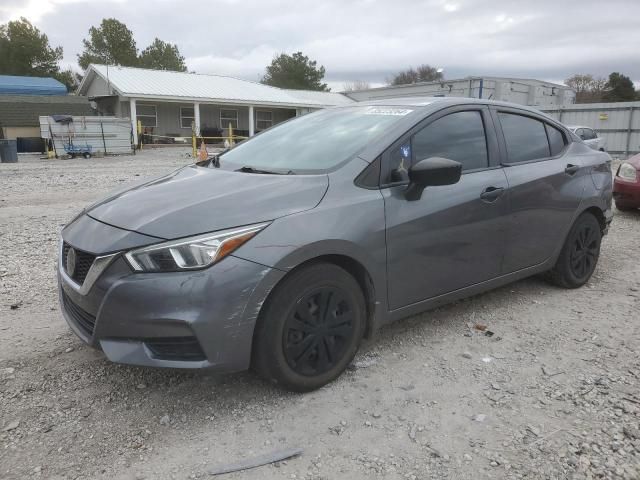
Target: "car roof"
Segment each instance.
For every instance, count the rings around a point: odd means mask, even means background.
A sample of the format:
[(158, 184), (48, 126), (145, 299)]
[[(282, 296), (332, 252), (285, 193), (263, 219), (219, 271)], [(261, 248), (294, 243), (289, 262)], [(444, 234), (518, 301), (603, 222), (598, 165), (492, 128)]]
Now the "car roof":
[[(393, 97), (359, 102), (344, 106), (331, 107), (335, 109), (350, 109), (371, 106), (405, 109), (410, 111), (402, 115), (405, 117), (392, 126), (387, 132), (390, 137), (398, 138), (415, 125), (421, 118), (425, 118), (435, 112), (448, 107), (470, 105), (483, 105), (509, 108), (525, 112), (529, 112), (535, 116), (544, 118), (550, 123), (564, 130), (570, 135), (576, 135), (559, 122), (547, 114), (534, 108), (514, 103), (464, 97), (450, 97), (410, 96), (405, 97)], [(373, 142), (359, 155), (366, 161), (371, 162), (388, 146), (388, 138), (381, 139)]]
[(574, 131), (581, 128), (586, 128), (592, 130), (593, 130), (593, 128), (588, 126), (578, 125), (566, 125), (570, 130)]
[(513, 108), (527, 111), (547, 117), (549, 116), (541, 111), (531, 107), (515, 103), (485, 99), (481, 99), (465, 97), (443, 97), (421, 96), (414, 96), (410, 97), (393, 97), (359, 102), (355, 104), (351, 104), (346, 107), (362, 106), (403, 106), (416, 108), (433, 109), (439, 109), (445, 106), (466, 105), (473, 104), (486, 105), (490, 105)]

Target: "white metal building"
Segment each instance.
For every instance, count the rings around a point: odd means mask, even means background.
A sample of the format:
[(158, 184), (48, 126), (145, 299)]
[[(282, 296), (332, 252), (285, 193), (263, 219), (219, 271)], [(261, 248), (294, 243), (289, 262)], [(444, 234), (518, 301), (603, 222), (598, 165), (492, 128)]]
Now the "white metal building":
[[(353, 103), (353, 99), (339, 93), (287, 90), (226, 76), (164, 71), (115, 66), (89, 65), (77, 94), (87, 96), (96, 103), (100, 114), (131, 118), (133, 126), (139, 119), (145, 133), (152, 135), (178, 137), (191, 135), (192, 121), (197, 132), (206, 129), (222, 129), (225, 134), (229, 124), (237, 134), (250, 136), (259, 131), (292, 117), (312, 110)], [(134, 127), (134, 139), (137, 144), (137, 133)]]
[(511, 102), (523, 105), (539, 107), (557, 107), (575, 103), (575, 91), (567, 86), (531, 79), (524, 79), (493, 77), (469, 77), (462, 79), (437, 81), (395, 86), (388, 86), (356, 91), (347, 93), (348, 96), (357, 101), (362, 101), (398, 97), (425, 96), (446, 96), (480, 98)]

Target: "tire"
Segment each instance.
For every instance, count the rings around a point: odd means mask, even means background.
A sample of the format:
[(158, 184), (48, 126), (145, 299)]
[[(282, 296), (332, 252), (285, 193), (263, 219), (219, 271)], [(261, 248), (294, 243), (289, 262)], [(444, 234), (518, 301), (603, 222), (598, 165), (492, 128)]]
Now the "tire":
[(596, 267), (599, 256), (602, 236), (601, 226), (592, 213), (584, 212), (576, 221), (569, 232), (557, 261), (553, 269), (547, 273), (547, 280), (556, 285), (565, 288), (579, 288), (589, 280)]
[[(254, 336), (252, 359), (252, 367), (260, 376), (289, 390), (299, 392), (315, 390), (337, 378), (354, 358), (364, 334), (366, 322), (366, 306), (364, 296), (358, 282), (345, 270), (335, 265), (326, 263), (316, 263), (291, 272), (270, 294), (259, 317)], [(334, 328), (327, 325), (330, 321)]]
[(87, 159), (91, 158), (91, 153), (87, 152), (84, 152), (83, 155), (84, 158)]

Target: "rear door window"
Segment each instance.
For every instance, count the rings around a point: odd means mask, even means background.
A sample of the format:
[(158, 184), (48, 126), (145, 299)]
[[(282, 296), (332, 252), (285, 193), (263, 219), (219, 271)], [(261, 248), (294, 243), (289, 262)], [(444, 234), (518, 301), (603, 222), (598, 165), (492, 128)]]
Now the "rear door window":
[(551, 156), (555, 156), (561, 153), (565, 147), (566, 143), (565, 135), (558, 129), (550, 125), (546, 124), (547, 133), (551, 152)]
[(522, 115), (502, 112), (498, 112), (498, 116), (503, 133), (507, 151), (507, 163), (517, 163), (530, 161), (539, 159), (548, 158), (551, 154), (544, 122)]

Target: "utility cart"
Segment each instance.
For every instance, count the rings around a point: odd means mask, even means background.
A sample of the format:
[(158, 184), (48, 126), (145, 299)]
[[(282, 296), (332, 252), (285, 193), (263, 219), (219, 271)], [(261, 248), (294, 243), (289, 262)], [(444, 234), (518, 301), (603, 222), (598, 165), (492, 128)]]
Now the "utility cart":
[(70, 143), (64, 145), (64, 149), (67, 154), (72, 158), (81, 155), (86, 159), (91, 158), (92, 154), (92, 145), (74, 145), (72, 141), (68, 142)]

